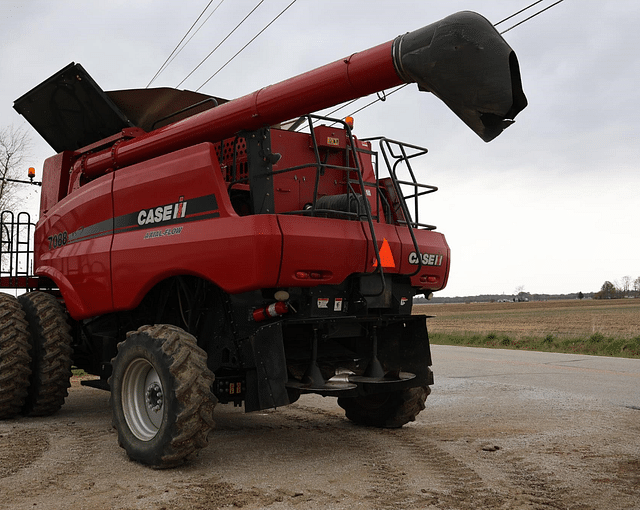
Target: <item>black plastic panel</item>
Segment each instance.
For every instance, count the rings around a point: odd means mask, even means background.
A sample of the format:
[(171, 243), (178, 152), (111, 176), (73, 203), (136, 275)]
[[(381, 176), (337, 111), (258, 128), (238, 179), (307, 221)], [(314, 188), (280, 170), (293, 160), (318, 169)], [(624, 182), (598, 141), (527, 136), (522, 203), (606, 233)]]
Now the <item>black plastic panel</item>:
[(58, 153), (67, 150), (76, 150), (115, 134), (133, 125), (116, 105), (79, 64), (72, 63), (15, 101), (14, 107)]

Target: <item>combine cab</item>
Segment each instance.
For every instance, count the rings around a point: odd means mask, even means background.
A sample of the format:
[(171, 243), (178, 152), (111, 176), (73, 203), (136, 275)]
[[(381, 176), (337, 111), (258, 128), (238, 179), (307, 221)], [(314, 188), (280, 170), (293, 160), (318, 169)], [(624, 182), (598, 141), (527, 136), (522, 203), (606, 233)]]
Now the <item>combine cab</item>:
[[(215, 402), (244, 405), (246, 412), (285, 406), (307, 393), (335, 396), (349, 419), (365, 426), (400, 427), (421, 412), (433, 380), (425, 317), (411, 314), (413, 296), (443, 290), (449, 274), (450, 252), (444, 236), (420, 218), (419, 201), (438, 188), (417, 181), (412, 162), (427, 149), (384, 138), (358, 139), (347, 122), (309, 113), (411, 81), (440, 98), (486, 142), (498, 135), (526, 105), (515, 54), (484, 17), (464, 12), (310, 72), (231, 101), (170, 89), (104, 92), (79, 64), (71, 64), (16, 101), (14, 106), (58, 152), (45, 162), (39, 221), (26, 236), (17, 223), (31, 223), (27, 217), (2, 216), (3, 255), (15, 263), (2, 274), (2, 286), (28, 289), (17, 299), (5, 294), (1, 298), (0, 417), (50, 414), (64, 404), (72, 365), (98, 377), (83, 383), (109, 391), (119, 442), (131, 458), (154, 467), (172, 467), (206, 444)], [(17, 261), (34, 247), (33, 263)]]

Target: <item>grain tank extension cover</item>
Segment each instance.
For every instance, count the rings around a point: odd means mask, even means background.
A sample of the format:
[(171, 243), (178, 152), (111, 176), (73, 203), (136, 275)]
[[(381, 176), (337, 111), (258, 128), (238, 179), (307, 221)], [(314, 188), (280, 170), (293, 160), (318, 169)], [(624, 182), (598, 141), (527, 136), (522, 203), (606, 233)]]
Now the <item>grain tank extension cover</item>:
[(72, 63), (15, 101), (14, 107), (58, 153), (67, 150), (76, 150), (116, 134), (127, 127), (138, 127), (147, 132), (196, 114), (226, 102), (226, 100), (191, 91), (168, 88), (159, 88), (107, 91), (103, 91), (80, 64)]
[(119, 132), (133, 125), (123, 113), (89, 75), (80, 64), (71, 63), (14, 102), (14, 109), (23, 116), (50, 145), (58, 153), (67, 150), (76, 150)]

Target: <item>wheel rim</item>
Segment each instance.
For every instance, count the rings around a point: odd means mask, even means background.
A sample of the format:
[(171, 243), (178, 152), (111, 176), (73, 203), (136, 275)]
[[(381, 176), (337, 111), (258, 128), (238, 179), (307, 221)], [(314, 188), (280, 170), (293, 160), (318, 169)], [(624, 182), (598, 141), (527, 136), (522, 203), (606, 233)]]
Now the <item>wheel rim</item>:
[(162, 424), (164, 411), (164, 392), (160, 378), (152, 364), (147, 359), (139, 358), (130, 363), (124, 375), (122, 385), (122, 404), (125, 419), (132, 433), (139, 439), (143, 441), (149, 441), (155, 437)]

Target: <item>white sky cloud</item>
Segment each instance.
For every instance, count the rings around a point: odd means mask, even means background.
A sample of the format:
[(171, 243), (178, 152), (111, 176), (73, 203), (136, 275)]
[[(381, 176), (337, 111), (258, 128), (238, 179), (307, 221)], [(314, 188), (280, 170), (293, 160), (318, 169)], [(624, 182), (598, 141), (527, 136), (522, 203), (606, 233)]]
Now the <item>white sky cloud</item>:
[[(434, 97), (410, 87), (356, 116), (356, 133), (361, 137), (383, 135), (430, 147), (423, 165), (424, 181), (441, 189), (424, 204), (429, 218), (447, 237), (453, 251), (450, 283), (441, 296), (512, 292), (521, 284), (532, 293), (596, 292), (605, 280), (640, 276), (640, 238), (637, 234), (640, 144), (638, 127), (640, 67), (639, 37), (640, 5), (634, 0), (568, 0), (504, 35), (518, 55), (529, 106), (503, 135), (486, 145)], [(66, 0), (3, 0), (0, 31), (3, 35), (0, 56), (0, 126), (27, 125), (12, 107), (13, 101), (70, 62), (80, 62), (105, 90), (145, 87), (207, 2), (162, 0), (93, 2)], [(231, 99), (383, 42), (464, 9), (476, 10), (495, 23), (531, 2), (482, 0), (380, 1), (300, 0), (201, 91)], [(153, 86), (176, 86), (258, 1), (227, 0)], [(291, 1), (269, 0), (181, 87), (195, 90)], [(52, 150), (34, 133), (33, 166), (39, 169)]]

